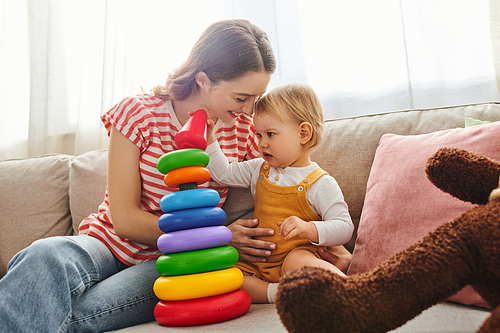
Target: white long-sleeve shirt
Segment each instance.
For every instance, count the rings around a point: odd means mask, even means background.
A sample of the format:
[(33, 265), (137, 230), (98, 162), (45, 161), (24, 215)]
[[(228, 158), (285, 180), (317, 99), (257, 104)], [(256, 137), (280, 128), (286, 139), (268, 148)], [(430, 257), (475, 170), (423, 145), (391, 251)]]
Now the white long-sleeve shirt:
[[(328, 175), (324, 175), (311, 185), (305, 194), (312, 209), (324, 220), (320, 221), (311, 221), (317, 226), (319, 241), (316, 245), (333, 246), (345, 244), (350, 240), (354, 227), (340, 187), (334, 178)], [(237, 163), (230, 163), (221, 150), (217, 141), (208, 146), (206, 151), (210, 157), (210, 161), (207, 167), (211, 173), (211, 178), (221, 185), (246, 188), (250, 187), (252, 194), (255, 198), (256, 185), (264, 159), (259, 158)], [(313, 171), (319, 167), (314, 161), (311, 165), (304, 167), (271, 168), (269, 174), (269, 181), (275, 185), (286, 186), (293, 186), (298, 184)]]

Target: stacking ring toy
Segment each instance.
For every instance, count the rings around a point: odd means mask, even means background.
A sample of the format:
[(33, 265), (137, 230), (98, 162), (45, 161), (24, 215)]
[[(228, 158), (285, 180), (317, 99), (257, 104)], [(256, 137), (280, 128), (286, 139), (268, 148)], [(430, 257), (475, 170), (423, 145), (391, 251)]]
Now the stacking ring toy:
[(175, 169), (170, 171), (165, 175), (164, 179), (164, 183), (169, 187), (173, 188), (177, 187), (181, 184), (188, 183), (193, 183), (195, 182), (199, 185), (204, 183), (210, 180), (210, 172), (207, 168), (200, 166), (189, 166)]
[(181, 149), (195, 148), (205, 150), (207, 147), (207, 115), (204, 110), (200, 109), (195, 112), (181, 129), (175, 136), (175, 142), (178, 148)]
[(217, 206), (220, 200), (220, 196), (216, 190), (205, 188), (201, 188), (199, 189), (194, 189), (187, 191), (181, 191), (168, 194), (162, 197), (160, 201), (160, 206), (161, 210), (165, 213), (173, 211), (195, 208), (206, 207), (213, 207)]
[(226, 214), (224, 210), (218, 207), (203, 207), (201, 208), (197, 208), (175, 211), (161, 215), (158, 221), (159, 228), (165, 233), (181, 230), (204, 227), (215, 226), (222, 226), (226, 219)]
[(251, 299), (249, 295), (246, 291), (240, 289), (233, 292), (200, 299), (177, 301), (161, 301), (155, 306), (154, 315), (159, 324), (167, 326), (189, 326), (209, 324), (213, 323), (220, 322), (238, 317), (244, 314), (249, 310), (251, 303)]
[(201, 250), (170, 254), (165, 254), (159, 257), (156, 262), (156, 268), (159, 274), (163, 276), (172, 276), (192, 274), (219, 270), (233, 267), (237, 262), (239, 258), (237, 250), (231, 246), (226, 246), (222, 247)]
[(231, 230), (225, 226), (213, 226), (209, 227), (206, 227), (176, 231), (162, 234), (158, 239), (157, 244), (158, 250), (165, 254), (191, 251), (223, 246), (229, 244), (232, 238)]
[(157, 168), (160, 173), (165, 174), (172, 170), (179, 168), (190, 166), (201, 166), (205, 167), (209, 162), (209, 157), (207, 153), (203, 150), (197, 149), (185, 149), (181, 150), (173, 151), (163, 155), (158, 159), (157, 164)]
[(166, 277), (162, 276), (157, 279), (154, 284), (154, 292), (159, 299), (169, 301), (174, 301), (192, 299), (213, 296), (230, 292), (239, 289), (243, 283), (244, 278), (242, 272), (238, 268), (232, 267), (230, 268), (216, 271), (187, 275)]

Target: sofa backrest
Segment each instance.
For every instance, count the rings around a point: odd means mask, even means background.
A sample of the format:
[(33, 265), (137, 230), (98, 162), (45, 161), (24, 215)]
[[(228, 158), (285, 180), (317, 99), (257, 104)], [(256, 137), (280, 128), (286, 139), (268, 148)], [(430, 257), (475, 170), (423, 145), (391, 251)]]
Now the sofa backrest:
[[(17, 160), (0, 161), (0, 245), (0, 277), (5, 274), (7, 264), (13, 255), (37, 239), (57, 235), (70, 235), (77, 232), (80, 221), (91, 213), (96, 212), (104, 197), (107, 180), (107, 150), (100, 150), (86, 153), (76, 157), (61, 154)], [(367, 182), (374, 157), (381, 136), (386, 133), (406, 135), (415, 135), (464, 126), (464, 119), (468, 116), (483, 120), (500, 121), (500, 102), (496, 103), (482, 103), (464, 106), (403, 111), (326, 121), (325, 135), (320, 146), (312, 151), (312, 159), (335, 178), (342, 189), (354, 223), (357, 229), (363, 206)], [(226, 224), (240, 218), (252, 218), (253, 210), (253, 200), (248, 189), (230, 188), (228, 199), (223, 207), (227, 215)], [(356, 233), (346, 246), (351, 252), (354, 248)]]
[(78, 235), (78, 228), (81, 221), (92, 213), (97, 213), (99, 205), (104, 201), (107, 184), (107, 150), (98, 150), (85, 153), (74, 158), (72, 162), (69, 177), (69, 205), (74, 233)]
[[(405, 135), (418, 135), (453, 128), (464, 127), (466, 117), (473, 117), (481, 120), (494, 121), (500, 120), (500, 102), (494, 102), (452, 107), (412, 110), (364, 116), (327, 121), (325, 133), (321, 145), (312, 152), (312, 159), (336, 179), (343, 191), (352, 218), (357, 230), (366, 192), (366, 186), (373, 161), (381, 136), (386, 133)], [(354, 247), (356, 236), (356, 232), (346, 247), (352, 251)]]

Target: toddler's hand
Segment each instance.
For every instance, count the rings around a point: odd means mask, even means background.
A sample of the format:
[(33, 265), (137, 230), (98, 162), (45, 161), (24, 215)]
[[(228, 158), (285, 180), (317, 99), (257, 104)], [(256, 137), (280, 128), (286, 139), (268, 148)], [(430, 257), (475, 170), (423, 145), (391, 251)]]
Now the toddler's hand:
[(308, 239), (314, 242), (318, 242), (319, 240), (317, 229), (314, 223), (302, 220), (296, 216), (290, 216), (283, 221), (276, 224), (280, 227), (279, 235), (283, 235), (285, 240), (289, 240), (295, 237), (302, 239)]
[(207, 118), (207, 145), (209, 145), (214, 142), (216, 141), (215, 135), (214, 132), (214, 125), (215, 127), (214, 121), (209, 118)]

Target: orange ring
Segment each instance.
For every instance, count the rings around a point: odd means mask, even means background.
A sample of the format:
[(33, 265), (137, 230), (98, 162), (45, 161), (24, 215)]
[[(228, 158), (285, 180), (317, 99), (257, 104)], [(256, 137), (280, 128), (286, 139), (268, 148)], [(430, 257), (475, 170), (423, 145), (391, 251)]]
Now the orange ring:
[(181, 184), (187, 183), (191, 183), (195, 182), (199, 185), (209, 181), (210, 177), (210, 173), (208, 169), (204, 167), (198, 166), (190, 166), (172, 170), (167, 173), (164, 178), (164, 181), (167, 186), (173, 188), (177, 187)]

